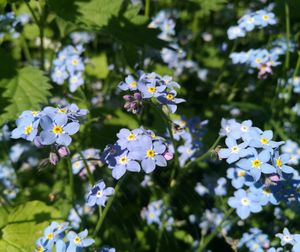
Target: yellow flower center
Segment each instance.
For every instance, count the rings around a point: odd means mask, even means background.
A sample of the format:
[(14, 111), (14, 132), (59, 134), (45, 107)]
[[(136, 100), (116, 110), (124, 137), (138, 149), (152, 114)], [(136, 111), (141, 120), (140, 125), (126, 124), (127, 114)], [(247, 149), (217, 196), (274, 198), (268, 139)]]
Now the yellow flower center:
[(78, 65), (78, 61), (79, 60), (75, 59), (73, 60), (72, 61), (73, 66), (74, 65)]
[(246, 172), (242, 170), (238, 171), (237, 175), (240, 177), (244, 177), (246, 174)]
[(260, 58), (256, 58), (255, 61), (258, 65), (259, 64), (262, 62), (262, 59)]
[(168, 99), (166, 100), (173, 100), (174, 99), (174, 95), (170, 94), (167, 94), (166, 98)]
[(152, 212), (150, 212), (149, 215), (150, 219), (154, 219), (155, 218), (155, 214)]
[(151, 93), (155, 93), (156, 89), (156, 88), (152, 86), (148, 88), (148, 92)]
[(268, 15), (264, 15), (262, 16), (263, 20), (267, 21), (268, 19), (269, 21), (269, 16)]
[(57, 135), (61, 134), (63, 132), (63, 128), (62, 127), (57, 125), (58, 126), (54, 126), (52, 130), (53, 133)]
[(231, 148), (231, 152), (234, 153), (238, 153), (239, 151), (240, 150), (238, 146), (236, 146), (238, 145), (234, 146)]
[(276, 165), (277, 167), (281, 167), (283, 164), (282, 165), (282, 161), (279, 157), (277, 160), (276, 158)]
[(54, 234), (53, 233), (49, 233), (47, 236), (48, 241), (49, 240), (52, 240), (54, 238)]
[(128, 158), (125, 156), (123, 156), (119, 158), (119, 160), (120, 164), (124, 165), (128, 163)]
[(79, 238), (78, 236), (74, 238), (74, 242), (75, 244), (79, 244), (81, 241), (80, 236)]
[(56, 111), (59, 113), (66, 113), (67, 111), (68, 110), (64, 108), (60, 108)]
[(253, 169), (254, 168), (260, 168), (261, 164), (261, 161), (257, 159), (251, 161)]
[(131, 141), (135, 140), (136, 138), (136, 136), (132, 133), (130, 133), (127, 137), (128, 140)]
[(242, 131), (244, 132), (248, 132), (248, 127), (243, 125), (241, 128)]
[(247, 19), (247, 21), (250, 25), (251, 24), (254, 22), (254, 18), (251, 17)]
[(193, 154), (191, 153), (193, 152), (191, 148), (189, 148), (185, 151), (189, 154)]
[(80, 168), (81, 166), (81, 162), (79, 161), (77, 161), (73, 163), (73, 166), (76, 168)]
[(38, 246), (36, 250), (38, 251), (36, 252), (43, 252), (44, 248), (42, 246)]
[(137, 86), (137, 82), (136, 81), (132, 81), (134, 82), (131, 82), (129, 86), (132, 88), (136, 87)]
[(146, 156), (151, 158), (155, 156), (155, 152), (151, 149), (148, 150), (146, 155), (148, 155)]
[(31, 113), (33, 117), (34, 117), (38, 116), (39, 112), (37, 111), (32, 111)]
[(29, 126), (25, 126), (24, 130), (24, 134), (27, 135), (28, 135), (32, 132), (33, 128), (32, 125), (27, 125)]
[(270, 195), (271, 191), (269, 188), (264, 188), (263, 190), (263, 194), (268, 195)]
[(98, 197), (102, 197), (103, 196), (103, 192), (104, 191), (101, 190), (97, 191), (96, 196)]
[(263, 137), (260, 139), (261, 144), (264, 144), (265, 145), (269, 143), (269, 140), (267, 138)]
[(250, 200), (247, 198), (245, 197), (241, 199), (241, 201), (242, 205), (247, 206), (250, 204)]

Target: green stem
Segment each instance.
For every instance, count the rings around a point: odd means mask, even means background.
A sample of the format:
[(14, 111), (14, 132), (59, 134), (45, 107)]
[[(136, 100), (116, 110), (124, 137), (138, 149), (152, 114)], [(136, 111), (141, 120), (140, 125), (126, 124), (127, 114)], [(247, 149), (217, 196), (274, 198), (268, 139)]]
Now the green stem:
[(284, 67), (285, 65), (285, 70), (287, 70), (289, 69), (290, 55), (290, 34), (291, 36), (290, 29), (290, 12), (288, 2), (286, 2), (285, 5), (285, 14), (286, 32), (286, 38), (287, 48), (285, 58), (285, 62)]
[(26, 39), (22, 33), (20, 37), (21, 41), (21, 45), (23, 49), (25, 57), (27, 61), (31, 61), (32, 59), (29, 48), (28, 47)]
[(226, 211), (221, 221), (214, 231), (208, 236), (202, 239), (201, 237), (201, 239), (202, 243), (201, 241), (197, 250), (197, 252), (202, 252), (212, 240), (219, 232), (222, 228), (222, 226), (224, 223), (233, 212), (234, 210), (235, 209), (231, 208), (230, 209)]
[(199, 157), (194, 160), (189, 161), (185, 166), (185, 170), (186, 169), (191, 166), (194, 162), (198, 162), (201, 161), (210, 155), (211, 153), (215, 148), (220, 141), (222, 137), (223, 136), (218, 136), (218, 137), (209, 149), (208, 151), (203, 154)]
[(80, 160), (83, 160), (86, 170), (87, 170), (88, 178), (92, 186), (95, 184), (95, 181), (91, 171), (87, 162), (87, 161), (83, 155), (81, 151), (80, 154), (80, 155), (82, 159)]
[(161, 244), (162, 237), (164, 230), (164, 226), (162, 226), (162, 227), (159, 231), (157, 240), (155, 252), (159, 252)]
[(150, 18), (150, 1), (152, 0), (146, 0), (145, 5), (145, 16), (149, 18)]
[(71, 161), (68, 157), (67, 159), (68, 165), (67, 163), (69, 175), (70, 192), (70, 201), (73, 205), (74, 195), (74, 179), (72, 167)]
[(110, 197), (102, 213), (102, 209), (99, 209), (99, 218), (94, 231), (94, 237), (96, 237), (96, 236), (100, 230), (104, 220), (114, 200), (120, 189), (121, 184), (123, 180), (122, 178), (117, 184), (115, 188), (114, 194)]

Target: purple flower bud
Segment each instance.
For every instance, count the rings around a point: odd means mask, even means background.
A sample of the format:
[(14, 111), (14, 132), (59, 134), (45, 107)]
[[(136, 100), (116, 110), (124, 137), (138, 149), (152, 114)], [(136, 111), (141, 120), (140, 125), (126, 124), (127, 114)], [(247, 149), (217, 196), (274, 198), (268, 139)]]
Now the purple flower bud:
[(58, 163), (59, 159), (58, 155), (56, 153), (52, 152), (50, 152), (49, 157), (49, 162), (54, 165), (56, 165)]
[(128, 94), (129, 95), (124, 95), (123, 98), (124, 100), (129, 102), (132, 101), (132, 96)]
[(174, 158), (172, 157), (174, 156), (173, 153), (167, 150), (165, 153), (163, 153), (164, 158), (168, 161)]
[(41, 139), (40, 136), (36, 136), (33, 141), (34, 145), (38, 148), (42, 148), (45, 146), (41, 143)]
[(135, 92), (133, 96), (136, 100), (141, 101), (142, 100), (142, 96), (141, 93), (136, 92), (136, 94)]
[(68, 156), (70, 153), (69, 149), (65, 146), (60, 146), (57, 151), (58, 155), (62, 158)]
[(276, 174), (271, 174), (269, 177), (269, 178), (272, 182), (276, 182), (280, 181), (280, 177)]

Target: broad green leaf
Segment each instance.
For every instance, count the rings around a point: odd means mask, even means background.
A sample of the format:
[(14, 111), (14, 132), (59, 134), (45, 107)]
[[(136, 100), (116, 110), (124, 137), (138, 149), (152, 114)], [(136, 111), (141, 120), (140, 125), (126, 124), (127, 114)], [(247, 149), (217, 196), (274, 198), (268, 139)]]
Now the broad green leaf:
[(8, 222), (6, 226), (2, 229), (2, 237), (0, 241), (0, 251), (12, 251), (10, 252), (19, 251), (17, 252), (24, 251), (34, 251), (36, 239), (43, 235), (43, 230), (49, 225), (51, 221), (61, 221), (61, 216), (58, 210), (39, 201), (31, 201), (17, 207), (8, 217)]
[(89, 62), (86, 66), (86, 72), (90, 75), (97, 78), (101, 79), (105, 79), (109, 73), (106, 54), (103, 53), (101, 54), (91, 58)]
[(4, 113), (0, 115), (0, 125), (6, 122), (16, 118), (22, 111), (30, 109), (34, 110), (40, 108), (40, 103), (47, 103), (47, 98), (50, 94), (49, 90), (51, 86), (48, 82), (48, 78), (43, 75), (43, 72), (36, 68), (32, 67), (25, 67), (20, 69), (14, 77), (8, 79), (4, 79), (0, 81), (0, 88), (3, 88), (5, 90), (2, 94), (1, 99), (8, 99), (9, 105), (4, 108)]
[(0, 0), (0, 11), (1, 13), (4, 9), (7, 3), (7, 1), (5, 0)]
[(38, 37), (39, 35), (39, 27), (35, 24), (26, 24), (28, 25), (24, 26), (24, 35), (27, 39), (32, 40)]
[(63, 0), (65, 1), (57, 0), (47, 0), (51, 10), (55, 12), (57, 15), (66, 20), (84, 26), (92, 28), (99, 28), (107, 25), (109, 21), (113, 16), (117, 16), (121, 8), (123, 1), (121, 0)]

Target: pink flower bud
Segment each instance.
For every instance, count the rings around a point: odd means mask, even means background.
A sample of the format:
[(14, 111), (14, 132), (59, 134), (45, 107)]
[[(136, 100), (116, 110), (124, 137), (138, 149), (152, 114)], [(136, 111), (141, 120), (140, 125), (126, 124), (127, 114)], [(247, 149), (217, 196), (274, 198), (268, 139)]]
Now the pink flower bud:
[(60, 157), (62, 158), (68, 156), (70, 154), (69, 149), (65, 146), (60, 146), (57, 151)]
[(172, 157), (174, 156), (172, 152), (168, 151), (166, 151), (163, 155), (166, 160), (168, 161), (174, 158)]

